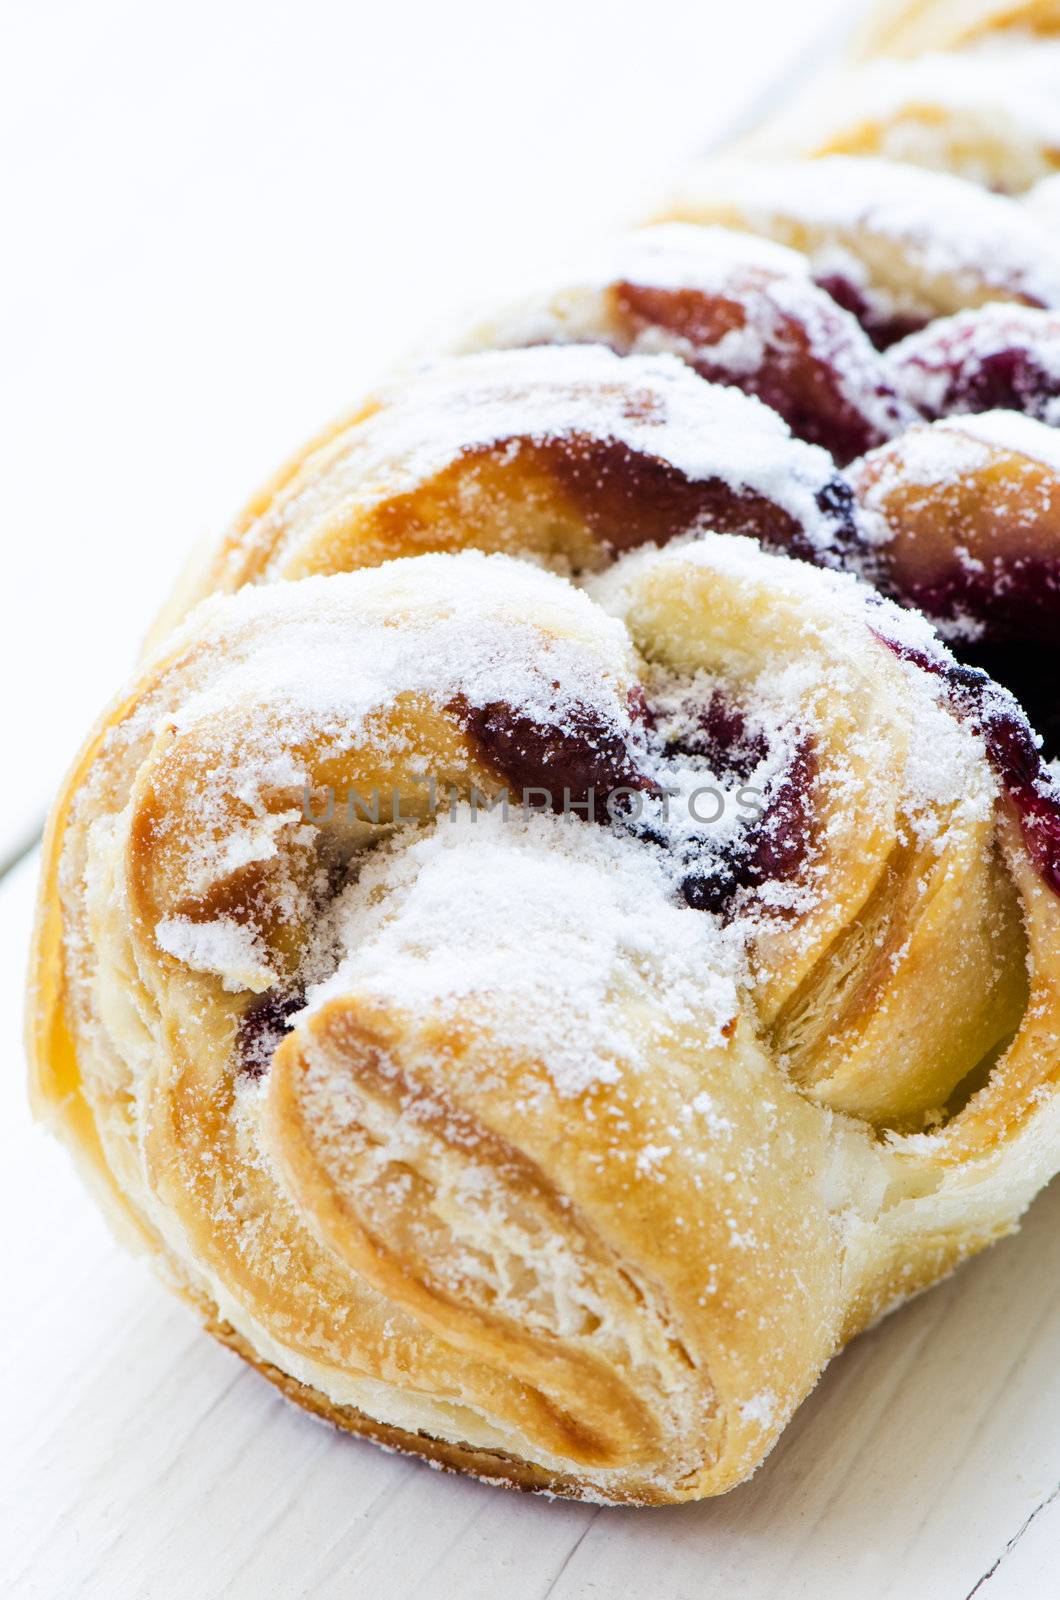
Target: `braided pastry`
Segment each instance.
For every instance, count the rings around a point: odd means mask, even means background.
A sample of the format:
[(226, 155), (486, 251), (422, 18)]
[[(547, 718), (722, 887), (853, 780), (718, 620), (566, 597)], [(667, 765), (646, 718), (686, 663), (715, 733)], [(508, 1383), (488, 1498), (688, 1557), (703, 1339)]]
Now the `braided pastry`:
[(1019, 194), (1060, 169), (1060, 41), (1044, 43), (1018, 35), (1010, 40), (1003, 37), (962, 53), (937, 53), (912, 61), (870, 61), (857, 70), (834, 75), (807, 95), (804, 102), (760, 132), (747, 147), (755, 153), (872, 156), (952, 173), (999, 192)]
[[(1051, 650), (1060, 608), (1060, 254), (1044, 188), (1025, 203), (916, 166), (846, 155), (780, 162), (744, 153), (694, 174), (665, 221), (465, 331), (365, 401), (277, 476), (172, 597), (136, 676), (103, 716), (75, 764), (49, 821), (30, 994), (29, 1037), (36, 1108), (71, 1144), (112, 1219), (226, 1342), (300, 1404), (348, 1430), (500, 1483), (611, 1502), (662, 1503), (721, 1493), (754, 1471), (832, 1355), (858, 1331), (1005, 1233), (1060, 1164), (1060, 786), (1046, 759), (1060, 744)], [(928, 48), (943, 52), (987, 31), (982, 7), (948, 5), (922, 18)]]
[(1029, 209), (951, 176), (887, 161), (835, 155), (812, 161), (754, 161), (734, 158), (710, 163), (692, 172), (672, 199), (667, 214), (684, 222), (724, 225), (763, 234), (806, 253), (817, 282), (861, 320), (876, 343), (884, 347), (935, 318), (996, 301), (1051, 308), (1060, 305), (1060, 246), (1049, 228)]

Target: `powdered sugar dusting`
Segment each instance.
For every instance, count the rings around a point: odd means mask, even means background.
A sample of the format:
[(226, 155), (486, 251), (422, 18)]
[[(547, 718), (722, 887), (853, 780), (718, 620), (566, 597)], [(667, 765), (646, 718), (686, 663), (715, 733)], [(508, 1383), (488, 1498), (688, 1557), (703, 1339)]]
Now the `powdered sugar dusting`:
[(662, 288), (721, 287), (735, 268), (787, 277), (801, 277), (809, 282), (809, 269), (805, 255), (777, 242), (739, 229), (674, 222), (643, 227), (629, 234), (614, 248), (607, 268), (601, 259), (597, 281), (600, 287), (621, 277), (644, 282)]
[(1000, 389), (1005, 398), (994, 401), (1007, 409), (1018, 409), (1052, 426), (1060, 426), (1060, 319), (1038, 309), (1003, 303), (995, 303), (937, 320), (889, 349), (886, 360), (902, 392), (930, 417), (992, 408), (979, 397)]
[(197, 638), (218, 652), (211, 676), (173, 714), (172, 723), (179, 731), (238, 710), (246, 722), (247, 707), (268, 707), (266, 761), (275, 761), (303, 738), (333, 739), (339, 749), (360, 733), (371, 714), (401, 695), (422, 695), (441, 705), (460, 693), (474, 706), (501, 699), (528, 714), (556, 721), (577, 704), (611, 715), (622, 697), (616, 680), (632, 671), (628, 642), (620, 623), (603, 617), (579, 591), (544, 572), (505, 557), (471, 551), (455, 556), (425, 556), (369, 571), (274, 584), (208, 602), (195, 616)]
[[(549, 286), (482, 323), (456, 343), (459, 350), (593, 342), (610, 345), (623, 353), (677, 355), (715, 382), (730, 382), (755, 390), (750, 380), (763, 373), (772, 378), (767, 400), (775, 405), (786, 379), (804, 394), (808, 385), (802, 370), (811, 358), (833, 377), (839, 394), (880, 437), (888, 437), (915, 416), (891, 390), (885, 367), (855, 319), (812, 282), (806, 256), (761, 236), (728, 228), (672, 223), (642, 229), (612, 244), (608, 250), (572, 270), (564, 287)], [(693, 292), (714, 308), (721, 327), (692, 338), (667, 321), (653, 320), (651, 304), (632, 322), (613, 298), (622, 286), (679, 296)]]
[[(351, 575), (276, 585), (208, 603), (189, 626), (196, 661), (211, 655), (212, 670), (171, 720), (182, 733), (238, 718), (262, 728), (259, 737), (236, 739), (205, 777), (202, 795), (218, 871), (263, 855), (311, 850), (314, 827), (284, 808), (242, 821), (248, 837), (216, 836), (225, 796), (249, 796), (262, 771), (289, 778), (294, 748), (312, 738), (339, 747), (368, 730), (380, 757), (402, 768), (413, 753), (371, 717), (406, 693), (443, 705), (459, 692), (477, 703), (501, 701), (557, 725), (588, 705), (632, 747), (654, 783), (635, 812), (586, 818), (454, 805), (430, 824), (380, 831), (376, 850), (353, 858), (349, 886), (310, 908), (300, 874), (274, 890), (292, 900), (283, 914), (316, 928), (296, 983), (311, 986), (310, 1008), (336, 993), (363, 994), (425, 1017), (474, 1017), (544, 1064), (558, 1093), (572, 1096), (625, 1070), (646, 1070), (661, 1029), (694, 1026), (706, 1043), (722, 1044), (751, 982), (749, 960), (763, 920), (811, 911), (828, 885), (822, 856), (796, 835), (790, 863), (771, 846), (761, 877), (733, 875), (783, 795), (811, 781), (799, 764), (819, 736), (823, 659), (835, 693), (849, 695), (879, 648), (877, 631), (936, 649), (928, 624), (881, 601), (852, 577), (765, 554), (747, 539), (709, 535), (679, 548), (630, 556), (592, 584), (592, 598), (559, 578), (498, 556), (425, 557)], [(728, 581), (792, 597), (805, 618), (806, 652), (774, 658), (768, 630), (748, 644), (758, 663), (733, 662), (731, 673), (681, 675), (636, 659), (623, 621), (629, 596), (647, 572), (682, 564), (709, 568)], [(948, 713), (935, 678), (903, 665), (922, 738), (907, 759), (905, 816), (919, 842), (941, 848), (948, 829), (990, 808), (995, 793), (977, 738)], [(260, 990), (276, 980), (254, 932), (225, 917), (202, 924), (168, 915), (155, 930), (162, 947), (195, 970), (219, 973), (228, 987)], [(843, 761), (830, 758), (826, 782), (842, 826), (852, 826)], [(722, 744), (696, 742), (720, 693)], [(649, 709), (647, 727), (632, 724), (628, 694), (636, 681)], [(689, 880), (722, 885), (719, 900), (689, 897)], [(869, 728), (862, 756), (883, 760)], [(665, 1022), (648, 998), (666, 993)], [(713, 795), (709, 814), (695, 797)]]
[(1029, 191), (1024, 201), (1025, 206), (1041, 223), (1053, 230), (1060, 230), (1060, 174), (1042, 180)]
[(741, 1418), (744, 1422), (766, 1430), (775, 1427), (778, 1404), (777, 1396), (773, 1390), (765, 1389), (753, 1395), (747, 1400), (740, 1403), (739, 1410)]
[(859, 256), (864, 242), (880, 237), (900, 244), (914, 273), (901, 308), (926, 314), (939, 308), (924, 298), (915, 277), (944, 278), (966, 293), (980, 295), (984, 287), (1046, 306), (1060, 305), (1060, 246), (1048, 228), (1017, 203), (950, 176), (887, 161), (835, 156), (804, 162), (729, 161), (711, 164), (694, 172), (676, 198), (673, 212), (694, 221), (738, 217), (747, 224), (790, 243), (797, 230), (808, 230), (808, 245), (816, 274), (833, 266), (836, 248)]
[(879, 468), (863, 496), (863, 529), (871, 539), (890, 540), (894, 530), (879, 525), (872, 517), (873, 512), (884, 508), (888, 497), (896, 488), (921, 487), (933, 490), (944, 484), (956, 483), (985, 467), (990, 459), (989, 442), (967, 428), (965, 423), (976, 419), (962, 417), (959, 422), (944, 421), (911, 429), (892, 450), (886, 449), (872, 459)]
[(697, 1026), (707, 1044), (720, 1044), (737, 1010), (736, 957), (714, 920), (674, 904), (670, 882), (655, 853), (628, 837), (560, 816), (508, 817), (465, 814), (455, 823), (397, 844), (370, 860), (337, 909), (338, 936), (349, 955), (330, 980), (309, 995), (312, 1009), (334, 994), (366, 994), (415, 1013), (473, 1016), (502, 1028), (504, 1037), (544, 1060), (559, 1094), (579, 1094), (596, 1081), (612, 1081), (623, 1068), (645, 1069), (653, 1041), (637, 1024), (638, 1007), (663, 988), (667, 995), (668, 1027)]
[(226, 988), (234, 992), (245, 989), (260, 993), (276, 981), (277, 975), (269, 966), (266, 953), (252, 929), (233, 918), (218, 918), (208, 922), (194, 922), (186, 917), (165, 917), (158, 922), (154, 933), (160, 947), (193, 970), (222, 976)]
[(960, 423), (953, 426), (993, 447), (1025, 456), (1060, 474), (1060, 432), (1035, 419), (1013, 411), (994, 410), (960, 418)]
[[(816, 904), (815, 861), (785, 894), (774, 881), (738, 900), (736, 917), (688, 909), (678, 892), (692, 851), (722, 858), (737, 846), (748, 819), (727, 818), (695, 839), (680, 800), (710, 772), (702, 757), (674, 754), (689, 703), (702, 706), (718, 685), (700, 676), (684, 680), (646, 668), (642, 676), (654, 723), (655, 774), (677, 800), (668, 812), (650, 811), (646, 829), (632, 821), (593, 826), (580, 818), (464, 810), (429, 831), (402, 835), (366, 860), (355, 882), (340, 896), (322, 939), (339, 952), (337, 971), (309, 994), (310, 1010), (337, 994), (366, 995), (414, 1015), (476, 1018), (546, 1065), (558, 1093), (571, 1096), (626, 1069), (643, 1070), (651, 1056), (641, 1025), (653, 1009), (637, 1002), (663, 990), (667, 995), (667, 1027), (693, 1024), (718, 1045), (739, 1008), (739, 991), (750, 982), (747, 959), (762, 915), (787, 914)], [(997, 793), (978, 738), (952, 716), (933, 677), (903, 664), (910, 710), (919, 728), (906, 762), (904, 815), (919, 843), (941, 850), (950, 832), (988, 814)], [(740, 685), (749, 712), (747, 756), (736, 758), (735, 775), (767, 790), (785, 771), (803, 728), (813, 737), (809, 706), (820, 687), (820, 662), (809, 656), (777, 671), (766, 646), (761, 679)], [(768, 575), (795, 593), (805, 590), (859, 661), (878, 653), (877, 627), (936, 649), (928, 624), (875, 599), (853, 579), (778, 560)], [(721, 565), (763, 582), (769, 560), (745, 541), (711, 538), (673, 555), (672, 560)], [(624, 582), (663, 556), (632, 556), (619, 572), (593, 586), (621, 613)], [(841, 800), (846, 780), (841, 763), (828, 778)]]
[[(901, 494), (910, 513), (931, 505), (939, 494), (965, 483), (992, 466), (1000, 451), (1026, 465), (1035, 462), (1052, 472), (1060, 472), (1060, 436), (1055, 430), (1018, 412), (998, 411), (949, 418), (908, 431), (897, 444), (871, 456), (872, 472), (863, 476), (859, 491), (862, 533), (868, 544), (883, 546), (895, 539), (896, 527), (889, 510), (893, 495)], [(1032, 526), (1039, 513), (1037, 496), (1024, 500), (1010, 493), (1009, 516)], [(975, 558), (957, 544), (952, 555), (972, 572)]]
[(1038, 40), (992, 41), (985, 47), (953, 53), (930, 53), (913, 60), (876, 60), (838, 75), (772, 130), (771, 146), (818, 150), (871, 130), (875, 152), (883, 158), (950, 171), (987, 186), (1025, 187), (1032, 177), (1048, 170), (1060, 150), (1060, 44)]

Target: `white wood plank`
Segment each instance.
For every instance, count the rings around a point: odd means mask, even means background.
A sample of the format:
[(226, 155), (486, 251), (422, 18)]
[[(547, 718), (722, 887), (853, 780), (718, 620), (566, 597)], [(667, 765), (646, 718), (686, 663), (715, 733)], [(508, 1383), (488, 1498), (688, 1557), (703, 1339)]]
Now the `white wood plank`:
[(658, 1511), (606, 1511), (524, 1497), (454, 1479), (336, 1434), (286, 1405), (267, 1385), (201, 1334), (191, 1317), (113, 1244), (60, 1150), (28, 1121), (21, 1081), (17, 1012), (32, 889), (32, 862), (0, 887), (0, 1001), (9, 1067), (0, 1089), (0, 1209), (9, 1222), (5, 1266), (9, 1313), (1, 1325), (0, 1510), (13, 1593), (49, 1600), (333, 1600), (352, 1594), (552, 1600), (649, 1595), (655, 1600), (821, 1596), (867, 1600), (963, 1600), (980, 1580), (983, 1600), (1033, 1600), (1059, 1593), (1060, 1499), (1060, 1392), (1055, 1369), (1060, 1326), (1060, 1185), (1039, 1198), (1020, 1233), (856, 1343), (832, 1368), (753, 1483), (717, 1502)]
[(1049, 1497), (1031, 1511), (968, 1597), (978, 1596), (980, 1600), (1025, 1600), (1029, 1596), (1055, 1597), (1060, 1591), (1060, 1483)]

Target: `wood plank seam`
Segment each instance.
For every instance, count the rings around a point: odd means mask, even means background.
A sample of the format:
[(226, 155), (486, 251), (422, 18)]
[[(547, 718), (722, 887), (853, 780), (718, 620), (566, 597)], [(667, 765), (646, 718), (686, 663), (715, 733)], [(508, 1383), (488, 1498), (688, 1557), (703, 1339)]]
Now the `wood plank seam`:
[(1042, 1512), (1046, 1511), (1060, 1496), (1060, 1482), (1054, 1489), (1034, 1507), (1017, 1530), (1007, 1542), (1001, 1552), (993, 1563), (968, 1592), (963, 1600), (971, 1600), (991, 1581)]

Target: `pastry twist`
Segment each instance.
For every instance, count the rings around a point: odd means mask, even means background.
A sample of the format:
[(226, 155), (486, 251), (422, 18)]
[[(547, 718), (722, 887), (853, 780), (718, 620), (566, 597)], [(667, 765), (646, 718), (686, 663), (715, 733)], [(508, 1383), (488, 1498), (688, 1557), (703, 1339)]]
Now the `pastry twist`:
[[(1006, 1232), (1060, 1161), (1060, 793), (1022, 706), (982, 666), (1017, 687), (1052, 734), (1055, 697), (1043, 676), (1057, 611), (1060, 254), (1044, 213), (950, 176), (845, 155), (780, 164), (746, 153), (693, 175), (666, 220), (540, 293), (461, 333), (312, 444), (269, 485), (172, 598), (137, 676), (99, 721), (49, 821), (28, 1017), (35, 1105), (74, 1148), (110, 1215), (222, 1338), (301, 1404), (349, 1430), (495, 1481), (611, 1502), (662, 1503), (721, 1493), (754, 1471), (831, 1356), (856, 1332)], [(933, 49), (982, 31), (982, 10), (927, 7)]]

